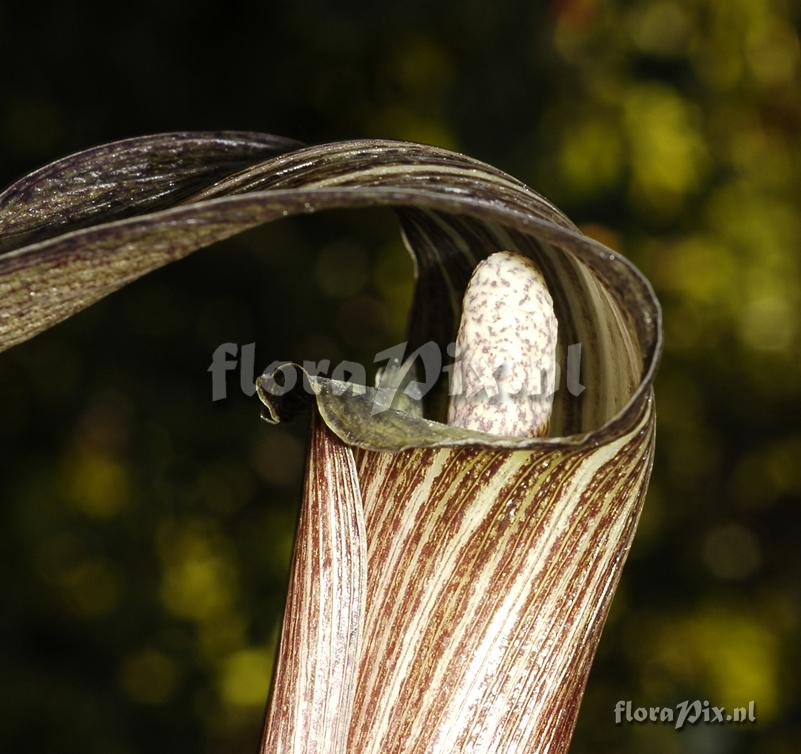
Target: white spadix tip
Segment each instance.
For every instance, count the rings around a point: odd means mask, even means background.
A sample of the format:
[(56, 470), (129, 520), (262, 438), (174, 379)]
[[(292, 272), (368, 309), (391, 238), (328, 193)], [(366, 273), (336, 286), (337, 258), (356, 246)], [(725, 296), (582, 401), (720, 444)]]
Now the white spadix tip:
[(557, 331), (558, 326), (551, 297), (542, 274), (532, 260), (518, 253), (502, 251), (493, 254), (476, 266), (464, 296), (462, 316), (456, 343), (456, 354), (448, 416), (449, 425), (505, 436), (526, 437), (544, 436), (548, 432), (555, 386)]

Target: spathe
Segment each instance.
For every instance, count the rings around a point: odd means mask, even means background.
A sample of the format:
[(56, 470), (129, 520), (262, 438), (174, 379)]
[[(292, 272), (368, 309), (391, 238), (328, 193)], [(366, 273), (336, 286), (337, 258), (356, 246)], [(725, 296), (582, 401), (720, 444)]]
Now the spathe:
[[(468, 157), (420, 145), (381, 141), (342, 142), (304, 149), (289, 141), (253, 134), (184, 134), (129, 140), (76, 155), (24, 178), (0, 198), (0, 350), (18, 344), (138, 277), (207, 245), (272, 219), (338, 207), (392, 206), (398, 210), (406, 242), (416, 259), (417, 286), (408, 330), (412, 348), (431, 339), (443, 348), (455, 333), (462, 293), (475, 263), (498, 249), (514, 249), (535, 259), (549, 284), (559, 322), (559, 359), (572, 343), (582, 344), (584, 394), (577, 400), (560, 390), (555, 399), (550, 438), (521, 440), (470, 433), (406, 412), (372, 413), (370, 396), (339, 395), (323, 379), (317, 382), (316, 410), (323, 419), (314, 431), (310, 468), (331, 468), (332, 485), (308, 477), (286, 621), (302, 611), (310, 627), (296, 643), (288, 629), (280, 651), (265, 751), (304, 751), (526, 752), (566, 750), (595, 648), (635, 528), (650, 471), (654, 431), (652, 382), (660, 350), (660, 310), (649, 283), (628, 261), (579, 232), (558, 210), (515, 179)], [(307, 556), (320, 537), (330, 537), (330, 555), (323, 559)]]

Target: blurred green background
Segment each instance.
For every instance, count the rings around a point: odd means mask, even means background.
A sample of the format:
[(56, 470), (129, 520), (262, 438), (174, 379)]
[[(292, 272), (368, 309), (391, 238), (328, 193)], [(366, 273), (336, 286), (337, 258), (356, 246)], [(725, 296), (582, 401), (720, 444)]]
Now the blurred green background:
[[(500, 3), (411, 1), (391, 5), (302, 2), (227, 8), (217, 3), (137, 3), (120, 18), (75, 3), (0, 7), (0, 182), (4, 183), (67, 153), (113, 139), (168, 130), (234, 128), (272, 132), (312, 142), (367, 136), (409, 139), (461, 150), (510, 171), (549, 197), (589, 233), (632, 258), (652, 280), (665, 307), (666, 350), (658, 382), (658, 454), (649, 499), (584, 698), (573, 752), (794, 754), (801, 739), (801, 577), (799, 495), (801, 488), (801, 56), (798, 2), (776, 0)], [(305, 422), (270, 428), (231, 378), (229, 400), (212, 403), (208, 364), (220, 342), (257, 343), (257, 367), (279, 358), (371, 358), (372, 352), (401, 340), (412, 275), (391, 213), (347, 212), (286, 221), (242, 235), (148, 277), (0, 358), (0, 580), (0, 750), (118, 754), (145, 751), (255, 753), (281, 612), (303, 465)], [(663, 726), (614, 725), (613, 704), (665, 705), (696, 698), (731, 707), (756, 699), (758, 723), (750, 726), (700, 726), (678, 732)]]

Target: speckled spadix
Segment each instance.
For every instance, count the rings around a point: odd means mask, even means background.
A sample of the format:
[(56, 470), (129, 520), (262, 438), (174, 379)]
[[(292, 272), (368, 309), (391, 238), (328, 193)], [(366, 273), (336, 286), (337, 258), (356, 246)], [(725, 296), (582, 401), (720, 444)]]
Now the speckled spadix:
[(463, 298), (461, 319), (457, 336), (452, 384), (449, 393), (448, 424), (493, 434), (520, 437), (540, 437), (546, 435), (549, 427), (555, 385), (556, 349), (558, 326), (552, 299), (542, 274), (531, 258), (509, 251), (499, 251), (482, 260), (474, 270)]
[[(444, 350), (456, 335), (463, 293), (477, 262), (502, 249), (533, 259), (547, 284), (558, 324), (556, 360), (562, 369), (545, 438), (487, 434), (437, 421), (411, 402), (378, 413), (373, 392), (346, 392), (322, 377), (308, 379), (315, 391), (310, 451), (285, 619), (261, 751), (265, 754), (423, 754), (524, 754), (566, 752), (598, 639), (636, 526), (651, 466), (654, 431), (652, 383), (660, 348), (660, 311), (648, 281), (628, 261), (582, 234), (559, 211), (520, 182), (472, 158), (429, 147), (386, 141), (339, 142), (311, 148), (260, 134), (168, 134), (123, 142), (74, 155), (24, 178), (1, 195), (0, 199), (0, 350), (26, 339), (151, 270), (255, 225), (292, 214), (381, 205), (396, 208), (406, 243), (416, 261), (417, 287), (408, 326), (411, 349), (432, 339)], [(569, 347), (581, 344), (581, 395), (566, 390)], [(297, 394), (275, 400), (262, 388), (268, 412), (276, 421), (298, 406)]]

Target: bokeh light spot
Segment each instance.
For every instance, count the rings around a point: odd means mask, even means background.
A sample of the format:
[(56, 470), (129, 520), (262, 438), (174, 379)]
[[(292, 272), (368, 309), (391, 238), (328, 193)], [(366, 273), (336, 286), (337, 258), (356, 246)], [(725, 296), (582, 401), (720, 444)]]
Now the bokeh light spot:
[(227, 703), (240, 706), (254, 706), (259, 707), (265, 704), (273, 662), (273, 652), (267, 648), (247, 648), (231, 654), (223, 663), (220, 682), (221, 693)]
[(163, 565), (161, 592), (162, 601), (167, 610), (175, 616), (200, 622), (215, 619), (230, 607), (236, 593), (236, 572), (226, 547), (212, 524), (201, 521), (190, 521), (183, 524), (168, 526), (159, 532), (158, 543)]
[(81, 451), (73, 455), (65, 464), (64, 472), (66, 497), (75, 509), (92, 518), (110, 518), (116, 516), (130, 502), (129, 487), (129, 476), (127, 468), (120, 462), (101, 453)]
[(125, 658), (122, 665), (119, 682), (130, 698), (141, 704), (156, 705), (161, 704), (169, 700), (175, 691), (178, 679), (178, 670), (173, 660), (165, 654), (155, 649), (143, 649)]
[(738, 524), (727, 524), (713, 529), (707, 536), (704, 545), (703, 552), (704, 562), (712, 573), (720, 579), (737, 580), (746, 578), (754, 573), (761, 563), (761, 549), (758, 539), (752, 531)]

